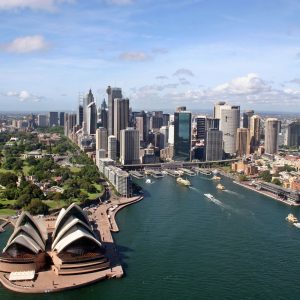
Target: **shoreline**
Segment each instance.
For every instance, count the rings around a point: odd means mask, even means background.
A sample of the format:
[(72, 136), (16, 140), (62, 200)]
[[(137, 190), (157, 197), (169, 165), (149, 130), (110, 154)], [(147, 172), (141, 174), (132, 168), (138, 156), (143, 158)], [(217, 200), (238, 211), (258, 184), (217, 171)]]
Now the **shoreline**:
[(288, 200), (285, 200), (278, 197), (269, 193), (266, 191), (257, 190), (256, 188), (251, 186), (247, 184), (244, 184), (235, 180), (233, 180), (233, 184), (234, 183), (245, 188), (256, 192), (260, 194), (268, 197), (272, 199), (290, 206), (296, 206), (296, 207), (300, 206), (300, 203), (296, 203), (292, 201)]
[[(47, 293), (60, 292), (82, 287), (90, 285), (105, 279), (120, 278), (124, 276), (124, 272), (121, 264), (116, 245), (113, 239), (112, 233), (120, 231), (115, 219), (116, 214), (125, 207), (140, 201), (143, 199), (143, 195), (142, 195), (130, 198), (120, 198), (112, 200), (111, 203), (103, 204), (94, 209), (90, 209), (90, 215), (89, 217), (96, 226), (95, 227), (94, 231), (98, 236), (102, 244), (107, 249), (105, 253), (110, 262), (110, 268), (107, 269), (89, 273), (74, 275), (63, 275), (57, 276), (53, 270), (49, 270), (37, 273), (35, 279), (30, 281), (10, 282), (7, 278), (8, 273), (0, 272), (0, 281), (3, 287), (15, 292), (30, 294), (42, 294)], [(108, 210), (115, 205), (119, 206), (113, 211)]]

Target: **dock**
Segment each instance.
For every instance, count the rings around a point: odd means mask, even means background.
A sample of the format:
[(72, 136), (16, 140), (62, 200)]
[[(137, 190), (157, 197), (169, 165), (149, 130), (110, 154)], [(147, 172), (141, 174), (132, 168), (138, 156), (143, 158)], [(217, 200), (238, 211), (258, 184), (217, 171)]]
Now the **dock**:
[(178, 170), (182, 171), (185, 175), (192, 176), (196, 176), (196, 173), (189, 169), (185, 168), (181, 168)]
[(212, 172), (211, 171), (207, 169), (195, 168), (195, 170), (196, 172), (201, 174), (204, 175), (208, 176), (212, 174)]
[(12, 222), (9, 220), (4, 220), (4, 224), (3, 222), (0, 226), (0, 233), (4, 232), (6, 230), (4, 228)]
[(164, 176), (164, 175), (161, 171), (157, 170), (149, 169), (147, 170), (145, 170), (145, 174), (149, 174), (151, 176), (155, 178), (163, 178)]
[(138, 171), (130, 171), (129, 174), (135, 178), (139, 179), (143, 179), (145, 177), (144, 174)]
[(179, 174), (176, 170), (168, 169), (163, 170), (168, 174), (166, 175), (169, 175), (173, 177), (179, 177)]

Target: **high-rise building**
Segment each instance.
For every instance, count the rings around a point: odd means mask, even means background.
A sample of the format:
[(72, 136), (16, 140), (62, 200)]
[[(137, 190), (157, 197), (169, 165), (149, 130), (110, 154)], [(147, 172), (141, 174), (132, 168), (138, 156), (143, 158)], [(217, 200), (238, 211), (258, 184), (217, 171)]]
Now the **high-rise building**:
[(97, 123), (97, 112), (96, 103), (94, 102), (92, 102), (88, 104), (86, 112), (87, 122), (87, 132), (89, 135), (94, 134), (96, 133)]
[(129, 128), (121, 130), (120, 141), (120, 160), (123, 165), (128, 164), (137, 164), (140, 162), (139, 153), (140, 145), (139, 134), (138, 130), (137, 130), (133, 128)]
[(213, 117), (216, 119), (221, 119), (221, 112), (220, 114), (221, 107), (225, 105), (227, 103), (225, 102), (224, 102), (220, 101), (222, 102), (217, 102), (214, 106), (214, 112)]
[(59, 124), (60, 126), (64, 126), (64, 118), (65, 112), (60, 112), (59, 115)]
[(215, 161), (222, 160), (223, 156), (223, 132), (217, 129), (208, 129), (206, 132), (206, 145), (205, 147), (206, 161)]
[(113, 160), (116, 161), (117, 159), (117, 140), (115, 136), (111, 135), (108, 138), (108, 158)]
[(57, 126), (58, 126), (59, 122), (58, 124), (59, 117), (58, 112), (49, 112), (49, 125), (50, 127)]
[(115, 99), (114, 100), (114, 127), (113, 134), (117, 139), (117, 156), (119, 156), (120, 150), (120, 132), (122, 129), (126, 129), (128, 127), (129, 109), (129, 99), (123, 99), (117, 98)]
[(83, 105), (81, 104), (78, 105), (77, 116), (77, 126), (78, 124), (81, 128), (82, 126), (83, 121), (84, 117), (84, 112)]
[(250, 128), (250, 119), (254, 114), (254, 110), (248, 110), (244, 112), (243, 115), (243, 128)]
[(47, 116), (45, 115), (40, 115), (40, 113), (37, 117), (37, 122), (39, 127), (47, 127), (48, 123)]
[(89, 104), (95, 102), (94, 99), (93, 92), (92, 94), (91, 88), (88, 93), (89, 94), (86, 94), (83, 98), (83, 123), (84, 121), (87, 125), (88, 123), (88, 119), (87, 121), (88, 115), (88, 108)]
[(278, 143), (279, 127), (279, 123), (278, 119), (274, 118), (268, 118), (265, 122), (265, 152), (266, 154), (270, 154), (272, 155), (277, 153), (278, 149)]
[(163, 117), (161, 116), (151, 116), (150, 119), (150, 130), (159, 130), (159, 129), (163, 124)]
[(102, 149), (106, 151), (108, 150), (108, 144), (107, 129), (103, 127), (101, 127), (96, 130), (96, 150), (98, 150)]
[(207, 125), (207, 117), (205, 116), (198, 116), (195, 118), (196, 126), (196, 136), (197, 140), (202, 139), (204, 140), (206, 135)]
[(295, 147), (299, 148), (300, 144), (300, 120), (288, 124), (290, 125), (287, 126), (286, 135), (287, 143), (286, 143), (288, 147)]
[(174, 160), (181, 161), (186, 161), (190, 160), (191, 142), (191, 113), (186, 111), (178, 111), (180, 112), (175, 112), (174, 117)]
[(250, 153), (250, 144), (249, 133), (249, 129), (247, 128), (239, 128), (238, 127), (237, 132), (236, 151), (237, 155), (241, 157)]
[(222, 105), (220, 107), (220, 129), (223, 133), (224, 148), (224, 152), (231, 155), (235, 153), (236, 151), (236, 141), (237, 129), (239, 128), (240, 122), (240, 106)]
[(124, 98), (122, 96), (122, 90), (119, 88), (111, 88), (109, 85), (106, 91), (108, 95), (108, 135), (113, 135), (114, 131), (114, 99), (118, 98), (120, 99)]
[(168, 126), (169, 124), (170, 115), (166, 113), (164, 113), (163, 116), (163, 122), (162, 126)]
[(169, 127), (167, 126), (162, 126), (160, 129), (160, 147), (158, 148), (163, 149), (168, 146), (169, 131)]
[(254, 153), (258, 148), (260, 144), (261, 128), (261, 120), (259, 116), (257, 115), (253, 115), (250, 119), (250, 123), (249, 128), (250, 126), (250, 153)]
[(76, 119), (77, 115), (75, 114), (71, 114), (65, 113), (64, 116), (64, 134), (67, 136), (71, 133), (74, 127), (75, 125), (76, 127)]
[(142, 116), (136, 116), (135, 119), (135, 128), (139, 131), (140, 137), (140, 141), (143, 142), (145, 141), (144, 134), (144, 117)]
[(100, 116), (101, 126), (107, 129), (108, 129), (108, 116), (107, 105), (105, 99), (104, 99), (101, 105), (100, 110)]

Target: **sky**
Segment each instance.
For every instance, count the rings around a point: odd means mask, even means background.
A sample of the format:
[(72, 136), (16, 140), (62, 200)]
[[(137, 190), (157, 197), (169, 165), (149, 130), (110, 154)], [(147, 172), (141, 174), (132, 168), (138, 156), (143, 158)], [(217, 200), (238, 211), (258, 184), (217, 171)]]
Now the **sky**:
[(0, 0), (0, 111), (22, 110), (31, 111), (71, 111), (76, 109), (79, 97), (91, 89), (99, 105), (106, 96), (105, 90), (108, 85), (122, 88), (123, 96), (130, 98), (130, 104), (134, 110), (174, 110), (176, 106), (185, 105), (190, 110), (201, 110), (212, 109), (214, 102), (223, 101), (236, 105), (241, 105), (241, 109), (254, 109), (258, 111), (283, 111), (300, 112), (300, 0), (140, 0)]

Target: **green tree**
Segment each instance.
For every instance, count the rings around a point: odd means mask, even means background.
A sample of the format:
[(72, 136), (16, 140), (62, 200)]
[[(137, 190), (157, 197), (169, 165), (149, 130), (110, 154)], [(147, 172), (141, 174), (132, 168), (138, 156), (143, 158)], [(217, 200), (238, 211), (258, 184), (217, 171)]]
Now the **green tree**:
[(42, 215), (48, 214), (49, 210), (49, 207), (39, 199), (33, 198), (35, 199), (32, 199), (28, 206), (25, 207), (25, 210), (29, 211), (32, 215), (44, 214)]
[(277, 185), (280, 186), (282, 185), (281, 181), (277, 178), (274, 178), (272, 181), (272, 183)]
[(272, 175), (271, 175), (269, 170), (265, 170), (267, 171), (264, 171), (259, 174), (259, 179), (260, 177), (263, 181), (267, 182), (271, 182), (272, 178)]

